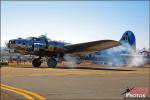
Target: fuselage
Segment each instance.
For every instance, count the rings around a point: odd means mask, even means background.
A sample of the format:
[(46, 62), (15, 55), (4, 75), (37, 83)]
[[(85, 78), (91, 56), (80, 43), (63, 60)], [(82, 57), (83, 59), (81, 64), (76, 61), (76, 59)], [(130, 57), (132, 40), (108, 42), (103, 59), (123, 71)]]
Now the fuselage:
[(53, 41), (48, 39), (44, 36), (43, 36), (36, 38), (37, 37), (32, 37), (25, 39), (20, 38), (16, 39), (9, 40), (8, 44), (7, 42), (7, 47), (11, 49), (13, 49), (17, 52), (23, 54), (28, 54), (40, 56), (56, 56), (58, 54), (63, 55), (65, 52), (66, 51), (64, 47), (66, 44), (66, 43), (58, 41)]

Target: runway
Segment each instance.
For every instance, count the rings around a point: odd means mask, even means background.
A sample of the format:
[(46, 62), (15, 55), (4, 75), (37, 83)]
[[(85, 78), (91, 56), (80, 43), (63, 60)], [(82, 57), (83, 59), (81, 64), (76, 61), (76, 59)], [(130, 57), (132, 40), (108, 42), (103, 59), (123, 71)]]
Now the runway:
[[(106, 99), (119, 99), (117, 100), (123, 99), (124, 95), (120, 95), (126, 90), (127, 87), (144, 88), (148, 88), (149, 86), (149, 67), (141, 68), (119, 68), (115, 69), (102, 67), (95, 66), (97, 67), (85, 66), (81, 66), (73, 69), (71, 69), (67, 67), (62, 68), (62, 67), (51, 69), (53, 68), (43, 68), (21, 67), (2, 67), (1, 70), (1, 83), (10, 86), (18, 88), (32, 92), (37, 94), (49, 100), (60, 99), (101, 99), (99, 100)], [(12, 92), (4, 90), (1, 91), (9, 94), (16, 98), (22, 99), (26, 99), (24, 97)]]

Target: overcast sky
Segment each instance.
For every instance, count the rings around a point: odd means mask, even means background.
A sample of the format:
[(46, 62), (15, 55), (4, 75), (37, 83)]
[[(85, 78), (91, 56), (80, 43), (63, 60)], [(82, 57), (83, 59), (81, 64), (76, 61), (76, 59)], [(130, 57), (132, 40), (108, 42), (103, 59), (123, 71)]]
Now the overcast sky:
[(121, 36), (125, 31), (130, 30), (134, 32), (136, 37), (137, 43), (137, 48), (149, 47), (149, 1), (54, 1), (2, 1), (1, 12), (1, 45), (4, 46), (6, 41), (16, 38), (20, 37), (25, 38), (31, 36), (37, 36), (42, 35), (46, 33), (49, 38), (56, 40), (64, 40), (70, 43), (77, 43), (97, 40), (106, 39), (120, 40)]

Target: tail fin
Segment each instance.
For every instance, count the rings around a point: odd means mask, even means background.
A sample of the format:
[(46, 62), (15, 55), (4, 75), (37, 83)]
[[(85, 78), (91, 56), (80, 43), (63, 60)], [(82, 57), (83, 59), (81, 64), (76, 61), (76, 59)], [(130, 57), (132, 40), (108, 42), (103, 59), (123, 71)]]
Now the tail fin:
[(126, 31), (123, 35), (120, 40), (120, 42), (122, 45), (127, 43), (134, 49), (136, 49), (136, 39), (134, 33), (131, 31)]

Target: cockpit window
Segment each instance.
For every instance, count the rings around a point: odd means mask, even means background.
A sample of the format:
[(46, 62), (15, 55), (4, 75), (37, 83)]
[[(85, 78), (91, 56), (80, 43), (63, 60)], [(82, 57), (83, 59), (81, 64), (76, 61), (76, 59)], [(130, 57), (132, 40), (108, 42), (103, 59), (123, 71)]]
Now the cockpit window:
[(41, 39), (37, 38), (37, 41), (41, 41)]
[(15, 44), (15, 40), (11, 40), (10, 43)]
[(25, 45), (25, 43), (21, 43), (24, 45)]

